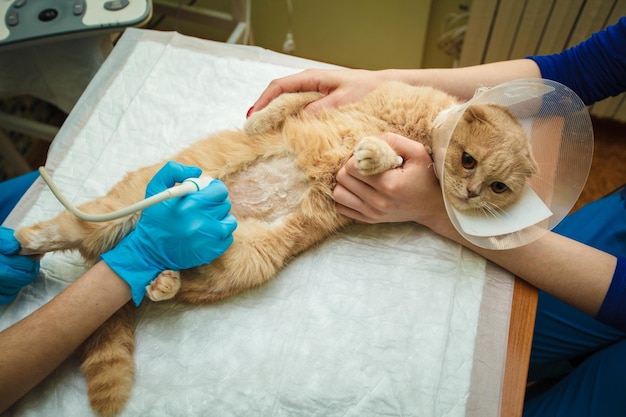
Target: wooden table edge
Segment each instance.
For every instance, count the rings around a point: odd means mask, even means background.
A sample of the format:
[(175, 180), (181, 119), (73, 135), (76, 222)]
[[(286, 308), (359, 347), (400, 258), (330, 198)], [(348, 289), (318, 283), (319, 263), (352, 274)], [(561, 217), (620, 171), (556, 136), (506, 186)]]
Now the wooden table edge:
[(500, 417), (518, 417), (522, 415), (533, 334), (538, 296), (538, 292), (536, 288), (516, 276), (514, 283), (508, 338), (502, 394)]

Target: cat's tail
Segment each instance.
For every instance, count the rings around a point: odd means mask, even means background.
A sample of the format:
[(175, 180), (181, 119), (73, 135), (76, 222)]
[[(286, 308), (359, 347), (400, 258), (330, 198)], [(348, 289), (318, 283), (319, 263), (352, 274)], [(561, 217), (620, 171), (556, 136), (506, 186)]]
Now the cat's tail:
[(134, 362), (133, 357), (135, 345), (134, 331), (135, 327), (135, 308), (132, 303), (128, 303), (110, 318), (87, 340), (84, 346), (84, 355), (81, 370), (86, 377), (90, 404), (93, 410), (102, 417), (113, 417), (123, 410), (130, 395), (134, 379)]

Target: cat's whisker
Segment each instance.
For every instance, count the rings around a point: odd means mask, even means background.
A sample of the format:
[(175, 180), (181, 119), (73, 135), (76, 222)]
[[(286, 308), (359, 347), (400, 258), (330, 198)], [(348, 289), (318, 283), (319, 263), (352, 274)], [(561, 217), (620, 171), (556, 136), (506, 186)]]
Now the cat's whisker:
[(497, 218), (501, 217), (501, 213), (497, 210), (497, 208), (489, 206), (486, 206), (485, 209), (492, 217)]
[(491, 202), (487, 202), (484, 207), (485, 212), (492, 215), (495, 218), (504, 218), (508, 217), (507, 212), (507, 211), (497, 206), (495, 203)]

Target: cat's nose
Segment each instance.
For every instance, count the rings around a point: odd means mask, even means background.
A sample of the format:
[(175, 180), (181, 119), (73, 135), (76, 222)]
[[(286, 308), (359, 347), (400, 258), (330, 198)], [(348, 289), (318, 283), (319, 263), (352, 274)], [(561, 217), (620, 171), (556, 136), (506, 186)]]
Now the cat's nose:
[(467, 192), (467, 198), (469, 199), (477, 197), (479, 194), (479, 193), (473, 190), (469, 187), (466, 188)]

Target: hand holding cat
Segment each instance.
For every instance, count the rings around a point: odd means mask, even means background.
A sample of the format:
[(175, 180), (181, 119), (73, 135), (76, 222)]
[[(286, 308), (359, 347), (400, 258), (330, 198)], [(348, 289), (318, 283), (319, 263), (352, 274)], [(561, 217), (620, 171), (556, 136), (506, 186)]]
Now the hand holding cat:
[(36, 277), (39, 271), (39, 261), (27, 256), (18, 255), (20, 248), (19, 242), (15, 239), (13, 230), (5, 227), (0, 226), (0, 304), (6, 304), (12, 301), (17, 295), (21, 288), (31, 283)]
[(380, 223), (413, 221), (427, 226), (438, 218), (441, 213), (446, 213), (440, 186), (434, 172), (433, 162), (423, 145), (402, 136), (390, 133), (381, 136), (404, 160), (403, 166), (377, 175), (362, 176), (357, 169), (354, 156), (341, 168), (337, 175), (337, 185), (332, 193), (340, 214), (368, 223)]
[[(102, 259), (121, 277), (129, 284), (135, 304), (139, 305), (144, 295), (146, 285), (164, 270), (177, 270), (186, 269), (209, 263), (226, 251), (233, 241), (232, 234), (237, 224), (235, 218), (229, 214), (231, 206), (225, 184), (215, 179), (207, 188), (186, 196), (170, 199), (144, 210), (134, 230), (130, 233), (113, 249), (102, 255)], [(200, 176), (200, 168), (186, 166), (173, 162), (168, 162), (153, 178), (147, 186), (146, 197), (156, 194), (187, 178)]]
[(354, 70), (343, 70), (307, 69), (305, 71), (273, 80), (263, 92), (248, 112), (247, 116), (266, 107), (274, 99), (283, 93), (313, 91), (318, 91), (326, 95), (322, 98), (309, 104), (305, 109), (314, 113), (324, 108), (331, 108), (357, 101), (383, 82), (387, 80), (383, 71)]

